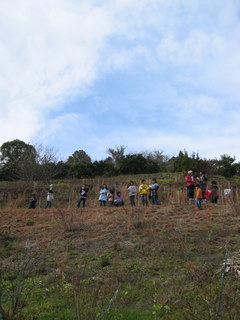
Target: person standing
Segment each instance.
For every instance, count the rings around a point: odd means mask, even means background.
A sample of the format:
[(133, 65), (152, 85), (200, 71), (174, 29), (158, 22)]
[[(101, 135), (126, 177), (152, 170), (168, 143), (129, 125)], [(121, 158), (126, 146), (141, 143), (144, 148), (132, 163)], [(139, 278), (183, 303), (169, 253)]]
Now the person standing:
[(109, 191), (106, 184), (103, 184), (100, 189), (99, 196), (99, 202), (100, 206), (105, 206), (107, 201), (107, 195), (109, 192)]
[(79, 208), (82, 202), (82, 208), (85, 208), (87, 198), (87, 194), (89, 190), (89, 189), (84, 183), (80, 189), (79, 194), (80, 192), (80, 197), (77, 203), (77, 207)]
[(152, 202), (153, 206), (154, 205), (158, 204), (158, 196), (157, 191), (159, 188), (159, 186), (156, 179), (154, 178), (153, 177), (151, 184), (149, 186), (150, 194), (150, 198)]
[(200, 184), (196, 184), (196, 204), (199, 210), (202, 210), (203, 209), (201, 204), (202, 200), (202, 189), (200, 188)]
[(142, 178), (141, 183), (138, 189), (141, 196), (142, 201), (142, 205), (144, 206), (149, 204), (148, 203), (147, 197), (149, 188), (147, 184), (146, 185), (146, 181), (147, 180), (143, 179)]
[(29, 207), (27, 208), (32, 209), (32, 208), (35, 209), (36, 208), (37, 198), (35, 193), (33, 193), (29, 203)]
[(200, 172), (200, 175), (198, 180), (199, 180), (200, 187), (202, 191), (202, 199), (206, 200), (206, 196), (207, 182), (208, 178), (205, 172)]
[(133, 181), (131, 181), (128, 187), (129, 197), (131, 206), (135, 206), (135, 196), (137, 189)]
[(109, 207), (113, 207), (114, 201), (114, 191), (113, 190), (109, 190), (109, 192), (107, 194), (107, 199), (108, 205)]
[(212, 203), (218, 203), (218, 188), (217, 183), (216, 181), (212, 181), (211, 186), (212, 195), (211, 196)]
[(193, 171), (189, 169), (188, 174), (185, 178), (185, 179), (187, 186), (187, 200), (190, 201), (194, 201), (194, 193), (195, 183), (196, 181), (193, 175)]
[(54, 196), (52, 188), (50, 188), (47, 193), (47, 200), (45, 209), (46, 208), (51, 208), (52, 206), (52, 201), (54, 200)]

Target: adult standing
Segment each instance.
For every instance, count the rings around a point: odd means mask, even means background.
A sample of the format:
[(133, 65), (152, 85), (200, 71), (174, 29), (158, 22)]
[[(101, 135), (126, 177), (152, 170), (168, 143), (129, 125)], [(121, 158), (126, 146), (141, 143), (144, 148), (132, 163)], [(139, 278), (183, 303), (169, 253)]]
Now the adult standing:
[(211, 200), (212, 198), (212, 203), (218, 203), (218, 186), (216, 181), (212, 181), (211, 184), (211, 189), (212, 193)]
[(82, 202), (82, 208), (85, 208), (87, 198), (87, 194), (89, 190), (89, 189), (84, 183), (80, 189), (79, 194), (80, 192), (80, 197), (78, 201), (77, 206), (79, 208)]
[(208, 178), (205, 172), (200, 172), (199, 181), (200, 187), (202, 191), (202, 199), (205, 200), (206, 200), (206, 191)]
[(191, 170), (189, 170), (187, 176), (186, 175), (185, 179), (187, 186), (187, 200), (190, 201), (194, 201), (194, 193), (195, 183), (196, 181), (193, 175), (193, 171)]
[(54, 196), (53, 191), (51, 186), (47, 193), (47, 200), (45, 209), (46, 208), (51, 208), (52, 206), (52, 201), (54, 200)]

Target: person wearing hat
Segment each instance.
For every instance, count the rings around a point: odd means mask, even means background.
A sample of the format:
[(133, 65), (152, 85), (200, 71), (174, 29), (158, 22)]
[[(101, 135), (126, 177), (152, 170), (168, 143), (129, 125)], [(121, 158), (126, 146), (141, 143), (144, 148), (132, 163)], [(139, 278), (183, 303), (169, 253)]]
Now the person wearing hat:
[(185, 179), (187, 186), (187, 200), (190, 201), (194, 201), (194, 190), (196, 181), (193, 175), (193, 171), (189, 169), (188, 174), (185, 178)]

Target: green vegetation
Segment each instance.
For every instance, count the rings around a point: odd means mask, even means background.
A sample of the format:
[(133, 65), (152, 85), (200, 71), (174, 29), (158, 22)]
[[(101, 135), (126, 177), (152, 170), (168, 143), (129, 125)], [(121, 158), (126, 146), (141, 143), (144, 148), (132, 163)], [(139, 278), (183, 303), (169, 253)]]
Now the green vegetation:
[(166, 172), (171, 173), (186, 172), (191, 169), (198, 175), (200, 171), (204, 171), (212, 175), (220, 175), (226, 178), (230, 178), (236, 175), (240, 176), (240, 162), (237, 163), (235, 158), (225, 154), (221, 155), (219, 159), (201, 159), (198, 153), (192, 153), (190, 156), (187, 151), (179, 151), (178, 155), (171, 157), (158, 150), (149, 152), (125, 154), (126, 147), (122, 146), (118, 146), (114, 148), (110, 148), (106, 151), (109, 155), (106, 159), (98, 161), (92, 161), (89, 155), (83, 150), (77, 150), (65, 161), (58, 161), (55, 153), (51, 150), (43, 149), (42, 146), (36, 147), (17, 139), (16, 140), (5, 142), (0, 148), (0, 180), (13, 181), (19, 180), (48, 182), (53, 179), (76, 179), (100, 177), (110, 177), (123, 175), (153, 174)]

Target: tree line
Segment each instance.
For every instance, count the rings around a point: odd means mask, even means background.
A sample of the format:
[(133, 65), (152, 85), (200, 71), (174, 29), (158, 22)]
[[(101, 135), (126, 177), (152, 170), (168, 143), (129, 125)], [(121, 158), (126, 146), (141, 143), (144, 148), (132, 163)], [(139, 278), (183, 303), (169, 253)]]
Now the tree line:
[(170, 156), (166, 155), (161, 151), (156, 150), (151, 152), (133, 153), (126, 154), (126, 147), (121, 145), (114, 148), (109, 148), (106, 150), (108, 155), (105, 160), (96, 161), (92, 161), (91, 157), (82, 149), (77, 150), (64, 161), (59, 161), (54, 150), (28, 144), (23, 141), (16, 139), (16, 140), (5, 142), (0, 148), (0, 181), (7, 181), (25, 180), (30, 181), (48, 181), (52, 179), (68, 179), (91, 178), (98, 176), (112, 176), (132, 174), (149, 174), (163, 172), (185, 172), (191, 169), (197, 173), (204, 171), (210, 174), (217, 174), (229, 178), (235, 175), (240, 175), (240, 162), (236, 162), (236, 159), (226, 154), (221, 155), (219, 159), (201, 159), (198, 153), (192, 153), (190, 156), (186, 150), (180, 151), (177, 156)]

